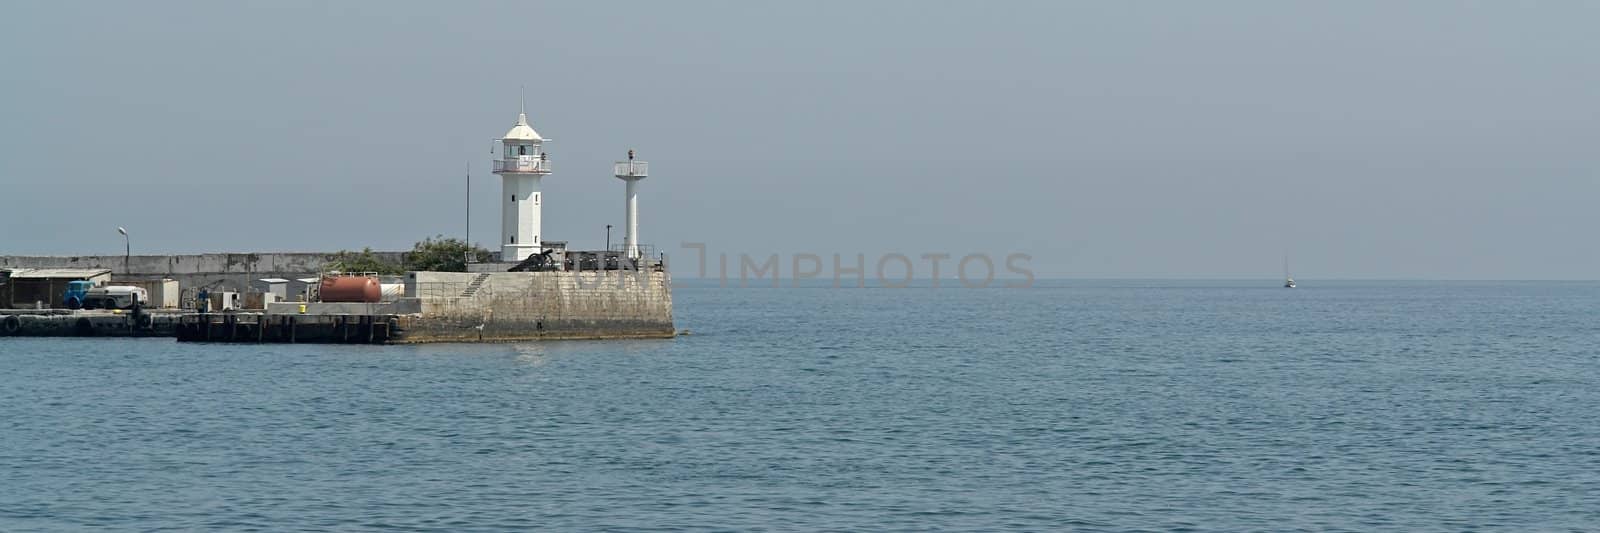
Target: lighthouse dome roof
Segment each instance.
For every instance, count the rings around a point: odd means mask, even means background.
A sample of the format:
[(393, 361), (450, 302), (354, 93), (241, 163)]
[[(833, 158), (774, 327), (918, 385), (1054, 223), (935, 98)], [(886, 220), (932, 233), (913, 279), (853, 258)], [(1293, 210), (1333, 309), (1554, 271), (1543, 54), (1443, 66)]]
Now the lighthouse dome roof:
[(521, 113), (516, 124), (507, 133), (502, 140), (517, 140), (540, 141), (544, 140), (530, 125), (525, 113)]

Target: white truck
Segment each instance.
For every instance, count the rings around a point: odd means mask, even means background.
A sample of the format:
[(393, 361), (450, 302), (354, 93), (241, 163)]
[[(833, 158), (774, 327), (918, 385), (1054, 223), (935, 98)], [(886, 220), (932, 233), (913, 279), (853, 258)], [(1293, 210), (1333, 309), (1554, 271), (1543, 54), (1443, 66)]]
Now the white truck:
[(96, 308), (111, 309), (131, 309), (134, 305), (135, 298), (143, 306), (149, 303), (148, 291), (144, 288), (131, 286), (105, 286), (86, 290), (83, 300), (84, 307), (90, 309)]

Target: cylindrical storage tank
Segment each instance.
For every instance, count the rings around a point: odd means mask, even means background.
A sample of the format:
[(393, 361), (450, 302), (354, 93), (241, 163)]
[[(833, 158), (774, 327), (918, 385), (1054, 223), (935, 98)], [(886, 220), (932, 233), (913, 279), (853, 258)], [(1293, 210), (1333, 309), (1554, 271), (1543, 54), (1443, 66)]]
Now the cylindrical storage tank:
[(343, 302), (376, 303), (381, 301), (382, 292), (378, 280), (369, 277), (355, 276), (328, 276), (322, 278), (319, 288), (320, 302)]

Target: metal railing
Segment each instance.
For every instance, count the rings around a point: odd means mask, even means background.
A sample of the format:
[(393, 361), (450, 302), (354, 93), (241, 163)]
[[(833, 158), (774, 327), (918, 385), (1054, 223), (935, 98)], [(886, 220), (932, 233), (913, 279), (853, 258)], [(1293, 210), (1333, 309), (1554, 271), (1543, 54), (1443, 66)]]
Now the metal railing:
[[(648, 258), (655, 255), (655, 249), (653, 245), (645, 244), (641, 244), (635, 245), (641, 258)], [(610, 252), (627, 253), (627, 248), (626, 243), (613, 243), (610, 247)]]
[(614, 170), (614, 175), (619, 176), (648, 176), (648, 163), (643, 161), (621, 161), (615, 163)]
[(550, 162), (544, 159), (540, 159), (534, 156), (519, 156), (519, 159), (498, 159), (493, 161), (493, 172), (535, 172), (550, 173)]

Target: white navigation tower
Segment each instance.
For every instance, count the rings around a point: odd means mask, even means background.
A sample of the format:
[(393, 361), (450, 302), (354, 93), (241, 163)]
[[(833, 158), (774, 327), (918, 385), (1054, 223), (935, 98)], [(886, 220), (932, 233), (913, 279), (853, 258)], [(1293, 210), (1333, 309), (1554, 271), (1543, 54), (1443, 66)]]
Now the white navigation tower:
[(545, 140), (529, 124), (524, 108), (513, 128), (501, 140), (501, 157), (493, 162), (493, 172), (501, 176), (503, 185), (502, 207), (501, 262), (519, 262), (541, 252), (541, 203), (540, 180), (550, 173), (549, 161), (541, 146)]
[(615, 177), (625, 181), (625, 230), (624, 251), (628, 259), (639, 259), (640, 255), (638, 239), (637, 198), (637, 185), (639, 181), (647, 177), (648, 162), (635, 160), (635, 152), (630, 148), (627, 161), (620, 161), (615, 164)]

